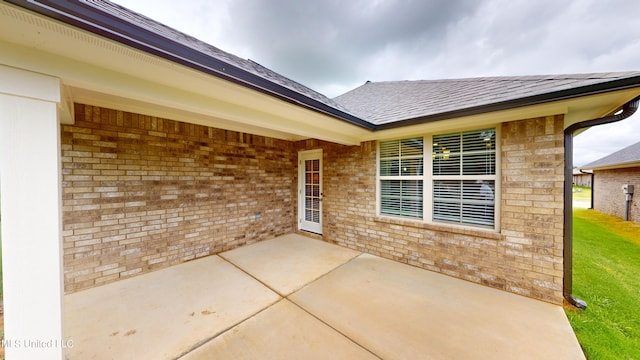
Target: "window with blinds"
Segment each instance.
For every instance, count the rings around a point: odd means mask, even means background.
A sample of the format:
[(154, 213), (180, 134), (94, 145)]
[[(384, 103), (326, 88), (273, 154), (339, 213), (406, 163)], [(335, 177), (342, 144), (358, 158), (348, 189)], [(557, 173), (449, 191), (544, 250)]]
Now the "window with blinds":
[(495, 129), (486, 129), (482, 130), (471, 131), (433, 136), (433, 151), (432, 155), (433, 165), (433, 220), (492, 227), (494, 226), (495, 220), (496, 141)]
[(379, 142), (379, 194), (380, 214), (418, 218), (425, 218), (424, 197), (428, 196), (426, 204), (430, 207), (425, 220), (447, 222), (473, 226), (494, 227), (495, 221), (496, 155), (496, 129), (484, 129), (479, 130), (436, 135), (431, 138), (432, 152), (431, 163), (424, 164), (425, 159), (424, 152), (425, 141), (424, 137)]
[(414, 138), (381, 142), (379, 150), (380, 202), (380, 213), (382, 214), (423, 218), (423, 194), (424, 172), (423, 165), (424, 155), (424, 138)]

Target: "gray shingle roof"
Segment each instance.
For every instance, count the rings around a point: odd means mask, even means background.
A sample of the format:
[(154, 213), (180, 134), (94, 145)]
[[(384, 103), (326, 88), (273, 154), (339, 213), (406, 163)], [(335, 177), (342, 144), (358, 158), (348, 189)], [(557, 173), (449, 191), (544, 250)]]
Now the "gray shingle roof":
[(387, 124), (404, 120), (430, 116), (525, 98), (600, 84), (616, 80), (640, 76), (640, 72), (618, 72), (616, 73), (605, 73), (535, 76), (515, 76), (433, 80), (376, 82), (369, 82), (333, 99), (350, 109), (352, 113), (377, 125)]
[(640, 163), (640, 142), (634, 144), (620, 150), (595, 161), (585, 165), (580, 168), (584, 169), (594, 169), (608, 167), (614, 167), (627, 164)]
[(23, 0), (11, 0), (14, 4), (149, 53), (287, 101), (336, 118), (372, 131), (501, 110), (606, 92), (640, 87), (640, 72), (536, 76), (491, 77), (448, 80), (403, 81), (367, 83), (339, 97), (332, 99), (250, 60), (240, 58), (149, 18), (106, 0), (65, 1), (61, 0), (46, 2)]

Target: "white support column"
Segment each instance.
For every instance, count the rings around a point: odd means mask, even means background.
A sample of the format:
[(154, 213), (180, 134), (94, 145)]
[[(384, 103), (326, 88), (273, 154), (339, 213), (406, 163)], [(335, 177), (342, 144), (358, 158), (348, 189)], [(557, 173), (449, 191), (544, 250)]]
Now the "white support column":
[(0, 65), (0, 187), (4, 308), (5, 351), (8, 359), (62, 359), (64, 347), (70, 345), (63, 337), (63, 280), (62, 257), (60, 160), (60, 137), (57, 109), (60, 98), (60, 81), (56, 78)]

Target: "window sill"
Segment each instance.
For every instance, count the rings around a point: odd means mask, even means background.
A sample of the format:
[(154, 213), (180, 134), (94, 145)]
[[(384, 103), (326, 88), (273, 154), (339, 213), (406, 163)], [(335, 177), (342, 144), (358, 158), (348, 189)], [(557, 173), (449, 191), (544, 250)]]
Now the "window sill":
[(415, 220), (382, 216), (379, 215), (374, 217), (374, 221), (380, 223), (424, 229), (471, 236), (497, 240), (501, 240), (501, 236), (500, 232), (493, 230), (467, 227), (437, 223), (427, 223), (420, 220)]

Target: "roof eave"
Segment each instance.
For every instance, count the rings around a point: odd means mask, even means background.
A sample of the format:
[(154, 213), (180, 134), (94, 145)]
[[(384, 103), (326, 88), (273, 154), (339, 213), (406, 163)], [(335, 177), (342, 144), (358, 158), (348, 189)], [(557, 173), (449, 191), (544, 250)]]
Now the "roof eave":
[(472, 107), (403, 120), (376, 125), (375, 130), (384, 130), (456, 118), (512, 109), (522, 107), (542, 104), (551, 102), (571, 99), (640, 87), (640, 75), (626, 78), (614, 80), (596, 84), (542, 94)]
[(282, 85), (270, 81), (236, 66), (214, 58), (197, 50), (131, 23), (116, 16), (100, 11), (96, 8), (81, 2), (69, 1), (62, 1), (4, 0), (9, 3), (104, 37), (122, 44), (211, 75), (243, 86), (288, 102), (335, 118), (368, 130), (375, 130), (374, 125), (360, 118), (297, 92)]
[(588, 170), (605, 170), (618, 169), (625, 168), (640, 167), (640, 159), (636, 159), (638, 160), (633, 160), (624, 162), (610, 163), (611, 164), (591, 165), (593, 166), (587, 165), (582, 167), (579, 169)]
[(82, 2), (54, 0), (4, 0), (9, 3), (104, 37), (122, 44), (245, 87), (334, 118), (370, 131), (379, 131), (505, 110), (627, 89), (640, 86), (640, 76), (636, 76), (580, 87), (472, 107), (386, 123), (374, 124), (359, 117), (269, 80), (229, 63), (223, 61), (171, 39)]

